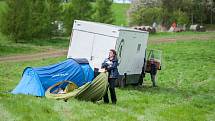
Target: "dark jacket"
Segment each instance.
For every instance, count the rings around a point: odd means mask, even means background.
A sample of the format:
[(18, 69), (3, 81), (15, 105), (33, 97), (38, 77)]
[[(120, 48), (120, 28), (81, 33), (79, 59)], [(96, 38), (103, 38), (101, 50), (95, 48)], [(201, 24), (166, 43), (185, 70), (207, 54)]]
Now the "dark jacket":
[(115, 57), (113, 60), (109, 60), (109, 58), (107, 58), (107, 60), (106, 58), (102, 64), (102, 68), (104, 68), (108, 71), (109, 75), (109, 78), (118, 78), (119, 74), (117, 66), (119, 65), (118, 62), (118, 61)]

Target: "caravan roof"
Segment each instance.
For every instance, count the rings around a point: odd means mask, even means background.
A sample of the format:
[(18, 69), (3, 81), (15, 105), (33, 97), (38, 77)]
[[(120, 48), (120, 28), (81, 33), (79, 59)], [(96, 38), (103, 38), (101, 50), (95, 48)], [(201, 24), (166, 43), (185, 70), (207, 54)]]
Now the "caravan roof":
[(118, 37), (119, 36), (119, 32), (122, 31), (131, 31), (145, 33), (149, 33), (146, 31), (142, 31), (130, 28), (117, 26), (108, 24), (94, 22), (86, 21), (78, 20), (76, 20), (74, 21), (73, 30), (76, 30), (83, 31), (91, 33), (95, 33), (99, 34), (104, 35), (115, 37)]

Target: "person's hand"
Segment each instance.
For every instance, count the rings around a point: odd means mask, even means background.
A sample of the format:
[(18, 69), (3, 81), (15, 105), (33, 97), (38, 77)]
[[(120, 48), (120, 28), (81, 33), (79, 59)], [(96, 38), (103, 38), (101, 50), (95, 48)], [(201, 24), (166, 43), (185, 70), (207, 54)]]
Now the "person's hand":
[(109, 65), (114, 64), (110, 61), (105, 62)]
[(99, 72), (106, 72), (106, 69), (102, 68), (103, 69), (99, 69)]

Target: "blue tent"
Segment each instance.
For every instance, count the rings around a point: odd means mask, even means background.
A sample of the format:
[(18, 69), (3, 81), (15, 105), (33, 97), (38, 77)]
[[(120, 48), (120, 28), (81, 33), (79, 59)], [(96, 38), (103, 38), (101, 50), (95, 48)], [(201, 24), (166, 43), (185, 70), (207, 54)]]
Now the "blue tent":
[(38, 96), (43, 96), (45, 95), (45, 91), (51, 86), (57, 83), (65, 80), (70, 81), (74, 83), (79, 87), (83, 85), (88, 82), (92, 81), (94, 76), (94, 73), (87, 60), (85, 59), (68, 59), (64, 61), (53, 65), (42, 67), (33, 68), (31, 67), (27, 67), (24, 71), (22, 75), (22, 78), (20, 82), (17, 86), (12, 92), (14, 94), (26, 94)]

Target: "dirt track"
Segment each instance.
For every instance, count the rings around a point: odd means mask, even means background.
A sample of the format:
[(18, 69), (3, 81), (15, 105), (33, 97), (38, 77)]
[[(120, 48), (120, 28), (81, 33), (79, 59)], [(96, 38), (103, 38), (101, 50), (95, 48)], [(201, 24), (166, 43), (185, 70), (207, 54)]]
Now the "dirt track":
[(59, 50), (55, 51), (50, 51), (39, 53), (27, 55), (20, 55), (12, 56), (4, 57), (0, 57), (0, 63), (5, 62), (11, 62), (26, 61), (35, 60), (49, 58), (59, 57), (62, 56), (67, 55), (67, 50)]
[[(27, 55), (20, 55), (4, 57), (0, 57), (0, 63), (7, 62), (13, 62), (26, 61), (42, 59), (47, 58), (52, 58), (56, 57), (65, 56), (67, 55), (67, 50), (61, 50), (53, 51), (54, 50), (50, 51), (39, 53)], [(206, 34), (192, 35), (180, 35), (169, 37), (154, 37), (150, 38), (148, 43), (151, 44), (157, 44), (167, 42), (185, 41), (196, 40), (205, 40), (214, 39), (215, 37), (215, 33), (213, 34), (208, 35)]]

